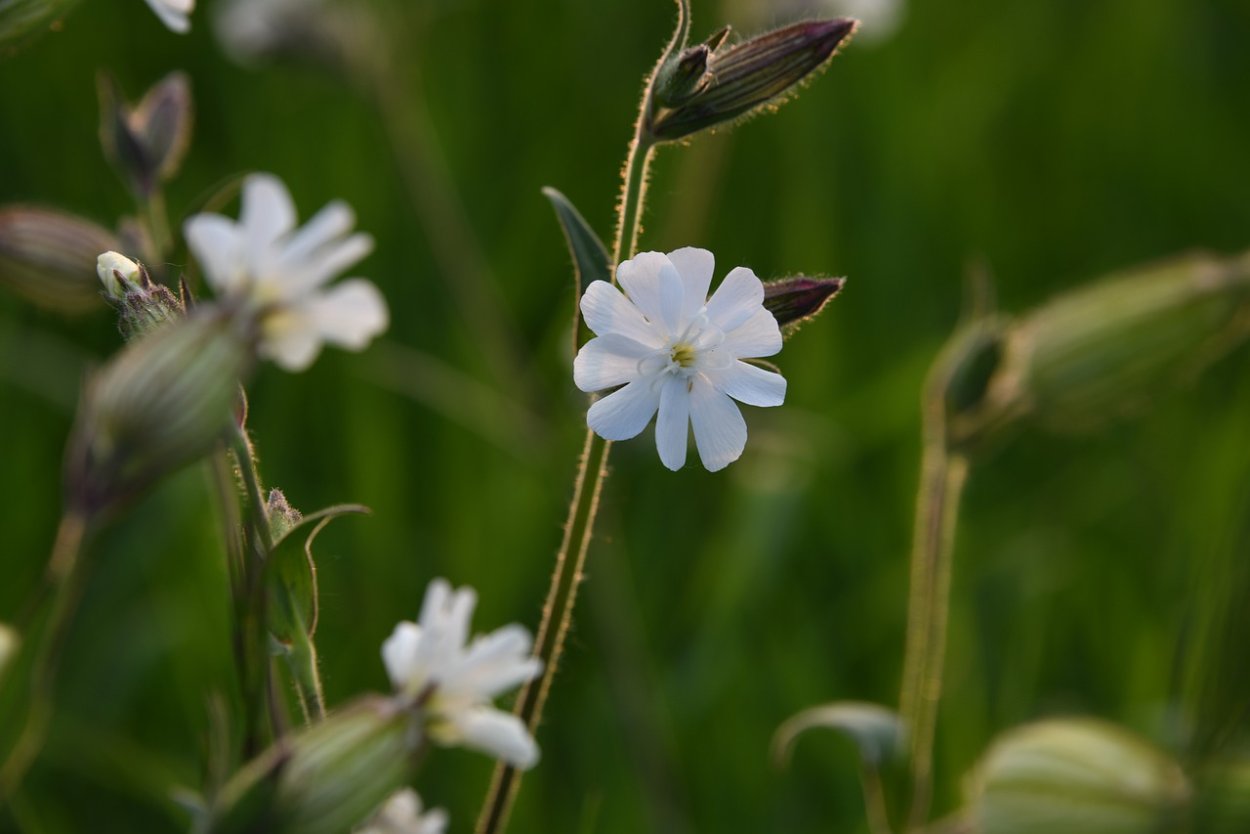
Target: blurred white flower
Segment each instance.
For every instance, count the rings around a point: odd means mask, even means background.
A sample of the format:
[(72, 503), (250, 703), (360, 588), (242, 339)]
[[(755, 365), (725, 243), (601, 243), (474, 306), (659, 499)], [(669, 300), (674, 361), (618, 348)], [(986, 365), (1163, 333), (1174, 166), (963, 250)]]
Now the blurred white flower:
[(364, 825), (355, 829), (355, 834), (444, 834), (448, 825), (448, 815), (442, 808), (436, 808), (422, 814), (422, 804), (419, 795), (410, 788), (405, 788), (393, 794)]
[(906, 0), (780, 0), (778, 10), (783, 18), (805, 19), (812, 17), (850, 17), (861, 21), (854, 38), (857, 43), (881, 42), (890, 38), (902, 24), (906, 11)]
[(146, 0), (147, 3), (169, 29), (175, 32), (186, 34), (190, 28), (189, 16), (194, 10), (196, 0)]
[(678, 470), (686, 460), (688, 427), (692, 426), (700, 458), (708, 471), (720, 470), (741, 456), (747, 437), (747, 427), (735, 401), (758, 406), (778, 406), (785, 400), (786, 382), (783, 376), (739, 360), (770, 356), (781, 350), (782, 338), (776, 319), (763, 305), (764, 286), (751, 270), (740, 266), (730, 271), (710, 299), (707, 295), (714, 269), (714, 255), (703, 249), (682, 248), (667, 255), (648, 251), (620, 264), (616, 275), (627, 296), (605, 281), (593, 281), (582, 298), (581, 309), (588, 327), (598, 336), (581, 348), (574, 362), (574, 382), (583, 391), (590, 392), (624, 385), (589, 407), (587, 425), (606, 440), (624, 440), (638, 435), (657, 412), (656, 445), (664, 466)]
[(185, 221), (185, 239), (204, 271), (206, 279), (220, 297), (235, 300), (258, 319), (260, 334), (259, 353), (288, 370), (298, 371), (310, 366), (325, 342), (360, 351), (389, 324), (386, 304), (375, 285), (365, 279), (351, 278), (325, 290), (325, 285), (336, 275), (371, 252), (373, 240), (363, 233), (349, 234), (356, 220), (350, 207), (341, 201), (332, 201), (297, 231), (296, 213), (288, 191), (280, 180), (271, 174), (253, 174), (244, 181), (239, 222), (217, 214), (198, 214)]
[(523, 627), (513, 624), (468, 642), (471, 615), (476, 604), (476, 593), (468, 586), (454, 591), (446, 580), (439, 579), (429, 584), (418, 623), (400, 622), (382, 647), (382, 656), (392, 682), (401, 697), (411, 699), (427, 718), (426, 733), (437, 743), (449, 746), (464, 746), (486, 752), (522, 769), (532, 767), (538, 760), (538, 747), (519, 718), (491, 707), (492, 698), (540, 674), (542, 662), (530, 655), (531, 637)]
[(309, 25), (309, 21), (321, 12), (325, 0), (228, 0), (215, 7), (214, 27), (218, 40), (233, 59), (241, 63), (252, 62), (290, 44)]

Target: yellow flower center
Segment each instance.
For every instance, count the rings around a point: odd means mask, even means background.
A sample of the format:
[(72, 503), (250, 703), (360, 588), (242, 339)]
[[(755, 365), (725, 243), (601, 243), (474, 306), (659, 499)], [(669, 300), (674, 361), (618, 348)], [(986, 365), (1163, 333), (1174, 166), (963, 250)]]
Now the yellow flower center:
[(697, 355), (694, 348), (691, 344), (684, 342), (680, 342), (672, 346), (670, 356), (672, 361), (681, 367), (686, 368), (690, 367), (694, 362)]

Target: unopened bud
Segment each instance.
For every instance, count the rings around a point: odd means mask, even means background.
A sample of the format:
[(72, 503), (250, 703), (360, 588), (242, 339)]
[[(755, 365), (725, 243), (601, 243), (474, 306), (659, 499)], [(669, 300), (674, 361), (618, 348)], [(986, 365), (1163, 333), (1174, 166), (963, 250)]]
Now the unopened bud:
[(1146, 742), (1116, 726), (1098, 720), (1047, 720), (1015, 729), (1001, 736), (985, 755), (972, 782), (969, 803), (974, 830), (981, 834), (1159, 834), (1180, 831), (1191, 791), (1178, 765)]
[(67, 503), (89, 514), (130, 498), (152, 482), (207, 453), (229, 423), (240, 380), (251, 361), (248, 337), (238, 332), (236, 322), (219, 311), (208, 309), (129, 344), (88, 382), (69, 449), (66, 475)]
[(177, 171), (189, 145), (192, 131), (193, 111), (189, 82), (185, 73), (175, 72), (168, 75), (149, 90), (133, 109), (123, 98), (115, 82), (110, 77), (102, 75), (98, 81), (101, 117), (100, 135), (105, 154), (137, 194), (146, 197), (163, 181), (172, 177)]
[(342, 834), (369, 817), (390, 794), (404, 784), (411, 768), (410, 717), (389, 700), (377, 696), (365, 698), (280, 742), (247, 765), (227, 783), (209, 810), (205, 830), (213, 834), (262, 830), (276, 834)]
[(184, 305), (168, 288), (153, 281), (143, 266), (111, 250), (99, 256), (97, 271), (109, 301), (117, 311), (119, 329), (125, 339), (129, 341), (152, 332), (167, 323), (185, 317)]
[(796, 23), (727, 47), (721, 43), (728, 30), (723, 30), (706, 45), (682, 51), (674, 61), (660, 69), (653, 83), (651, 105), (646, 117), (649, 133), (655, 140), (671, 141), (751, 113), (767, 105), (780, 103), (802, 81), (828, 61), (841, 43), (851, 35), (857, 25), (853, 19), (840, 18)]
[(67, 313), (82, 313), (99, 305), (99, 285), (96, 280), (96, 262), (100, 252), (117, 248), (118, 240), (111, 232), (85, 219), (64, 212), (27, 206), (14, 205), (0, 208), (0, 283), (30, 301), (44, 308)]
[(974, 442), (997, 429), (1027, 418), (1052, 431), (1094, 428), (1128, 412), (1200, 371), (1250, 336), (1250, 254), (1224, 260), (1200, 253), (1114, 276), (1062, 295), (1016, 320), (999, 322), (993, 335), (965, 358), (981, 367), (979, 388), (958, 403), (957, 413), (951, 415), (953, 442)]
[(764, 306), (774, 316), (786, 336), (796, 330), (800, 325), (821, 313), (830, 300), (838, 294), (845, 284), (845, 278), (814, 278), (802, 276), (794, 276), (764, 283)]

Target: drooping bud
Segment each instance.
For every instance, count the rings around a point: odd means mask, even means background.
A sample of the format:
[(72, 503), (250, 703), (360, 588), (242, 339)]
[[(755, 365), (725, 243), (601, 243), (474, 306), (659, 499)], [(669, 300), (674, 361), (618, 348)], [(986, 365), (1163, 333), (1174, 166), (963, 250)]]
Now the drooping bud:
[(411, 768), (410, 717), (387, 698), (368, 696), (279, 743), (250, 763), (229, 781), (212, 803), (201, 829), (211, 834), (237, 834), (263, 831), (275, 834), (342, 834), (368, 818), (406, 779)]
[(166, 287), (153, 281), (143, 266), (116, 252), (111, 251), (100, 255), (97, 264), (98, 275), (105, 288), (106, 297), (117, 311), (119, 330), (127, 341), (146, 335), (169, 322), (185, 317), (185, 309), (181, 301)]
[(1200, 253), (1117, 275), (1066, 293), (1016, 320), (999, 320), (963, 361), (977, 372), (962, 375), (963, 382), (976, 381), (956, 400), (951, 400), (951, 441), (957, 444), (975, 443), (999, 429), (1028, 419), (1050, 430), (1069, 431), (1097, 427), (1141, 405), (1198, 372), (1250, 337), (1250, 255), (1223, 259)]
[(815, 278), (803, 276), (794, 276), (764, 283), (764, 307), (772, 313), (783, 330), (783, 335), (789, 336), (802, 324), (820, 314), (831, 299), (839, 293), (845, 284), (845, 278)]
[(219, 310), (206, 309), (128, 345), (88, 381), (67, 454), (66, 479), (67, 504), (89, 515), (130, 498), (154, 481), (207, 453), (229, 423), (241, 379), (250, 364), (251, 348), (248, 334), (238, 332), (239, 323)]
[(30, 301), (44, 308), (66, 313), (82, 313), (99, 305), (99, 285), (94, 277), (99, 252), (117, 248), (117, 238), (107, 230), (88, 220), (61, 211), (18, 205), (0, 207), (0, 283)]
[(149, 90), (134, 109), (125, 101), (115, 81), (109, 76), (101, 75), (98, 80), (100, 107), (100, 138), (106, 156), (138, 196), (149, 196), (161, 182), (169, 179), (177, 172), (190, 142), (192, 132), (193, 110), (189, 81), (185, 73), (175, 72), (168, 75)]
[(1180, 831), (1191, 790), (1178, 765), (1146, 742), (1114, 725), (1090, 719), (1055, 719), (1019, 727), (1002, 735), (985, 755), (970, 785), (969, 810), (974, 830), (981, 834), (1162, 834)]
[(707, 44), (684, 50), (656, 73), (645, 124), (653, 140), (671, 141), (749, 114), (765, 106), (778, 104), (814, 71), (825, 65), (839, 47), (854, 31), (857, 23), (849, 18), (796, 23), (730, 46), (721, 43), (728, 30), (723, 30)]
[(3, 680), (6, 669), (17, 656), (20, 646), (20, 639), (16, 630), (4, 623), (0, 623), (0, 681)]

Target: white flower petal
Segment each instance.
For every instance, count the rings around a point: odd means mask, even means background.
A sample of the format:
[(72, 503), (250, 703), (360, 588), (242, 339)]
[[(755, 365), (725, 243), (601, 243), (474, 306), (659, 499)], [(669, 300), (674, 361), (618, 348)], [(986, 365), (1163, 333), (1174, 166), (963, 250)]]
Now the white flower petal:
[(376, 286), (365, 279), (348, 279), (317, 295), (308, 303), (308, 311), (322, 340), (353, 350), (363, 349), (374, 337), (385, 330), (389, 322), (387, 306)]
[(542, 672), (541, 660), (530, 655), (532, 640), (526, 628), (514, 624), (497, 630), (489, 635), (478, 637), (469, 646), (462, 659), (455, 683), (456, 687), (479, 701), (488, 701), (497, 695), (531, 679)]
[(297, 373), (308, 368), (320, 352), (321, 344), (317, 322), (304, 307), (284, 308), (265, 317), (263, 329), (263, 337), (258, 348), (259, 355), (273, 361), (285, 370)]
[(750, 405), (764, 407), (778, 406), (783, 403), (787, 387), (786, 380), (781, 375), (741, 361), (734, 361), (728, 368), (704, 372), (709, 380), (718, 390), (738, 401)]
[(661, 390), (655, 433), (657, 450), (663, 464), (669, 469), (675, 471), (680, 469), (684, 464), (686, 459), (689, 429), (690, 404), (689, 379), (673, 374), (665, 381)]
[(725, 333), (725, 338), (720, 347), (725, 353), (736, 358), (758, 358), (774, 355), (781, 350), (783, 341), (780, 329), (772, 313), (761, 307), (753, 314), (736, 328)]
[(281, 259), (283, 263), (291, 263), (307, 257), (318, 249), (349, 233), (356, 222), (354, 212), (348, 204), (340, 200), (335, 200), (325, 206), (299, 229), (293, 232), (285, 242), (283, 246)]
[(652, 378), (641, 378), (630, 382), (625, 386), (592, 404), (587, 415), (587, 424), (596, 433), (608, 440), (624, 440), (638, 435), (645, 427), (658, 408), (659, 394)]
[(444, 723), (431, 727), (431, 736), (440, 743), (461, 745), (487, 753), (523, 770), (531, 768), (538, 761), (539, 752), (536, 744), (524, 725), (516, 716), (488, 707), (478, 707), (458, 711), (444, 717)]
[(691, 319), (707, 301), (710, 285), (714, 272), (715, 258), (709, 250), (692, 247), (684, 247), (668, 254), (668, 258), (681, 276), (685, 291), (681, 316), (683, 324)]
[(753, 271), (745, 267), (737, 267), (728, 273), (708, 302), (707, 313), (709, 320), (727, 333), (740, 325), (761, 308), (764, 296), (764, 287)]
[(287, 263), (280, 254), (276, 264), (281, 274), (281, 292), (286, 297), (297, 297), (323, 286), (337, 274), (351, 267), (372, 252), (374, 245), (373, 237), (364, 233), (357, 233), (346, 238), (328, 243), (306, 257)]
[(219, 294), (230, 294), (241, 290), (246, 280), (246, 276), (242, 259), (242, 236), (232, 220), (218, 214), (197, 214), (187, 219), (184, 225), (184, 235), (191, 251), (201, 266), (207, 283)]
[(574, 382), (579, 389), (586, 392), (596, 391), (624, 384), (639, 376), (639, 362), (655, 350), (618, 333), (609, 333), (591, 340), (580, 349), (574, 361)]
[(146, 0), (149, 6), (169, 29), (177, 33), (184, 34), (190, 30), (190, 22), (188, 15), (194, 10), (194, 0)]
[(710, 382), (701, 376), (696, 376), (690, 394), (690, 415), (697, 448), (704, 466), (710, 471), (718, 471), (739, 458), (744, 448), (747, 437), (747, 429), (738, 407), (729, 396), (716, 390)]
[(423, 633), (417, 624), (409, 621), (403, 621), (397, 624), (390, 637), (385, 640), (382, 647), (382, 658), (392, 684), (397, 690), (405, 688), (416, 672), (415, 663), (417, 650)]
[(247, 255), (250, 261), (264, 257), (280, 238), (288, 233), (295, 227), (296, 213), (291, 197), (282, 181), (272, 174), (259, 173), (248, 176), (244, 181), (239, 226), (246, 237)]
[(619, 265), (617, 272), (618, 281), (634, 304), (650, 322), (663, 328), (669, 336), (678, 334), (684, 291), (681, 277), (666, 255), (656, 252), (645, 252)]
[(604, 281), (594, 281), (588, 287), (581, 301), (580, 306), (586, 324), (597, 335), (619, 334), (649, 347), (658, 349), (663, 344), (663, 337), (657, 328), (648, 323), (641, 311), (615, 287)]

